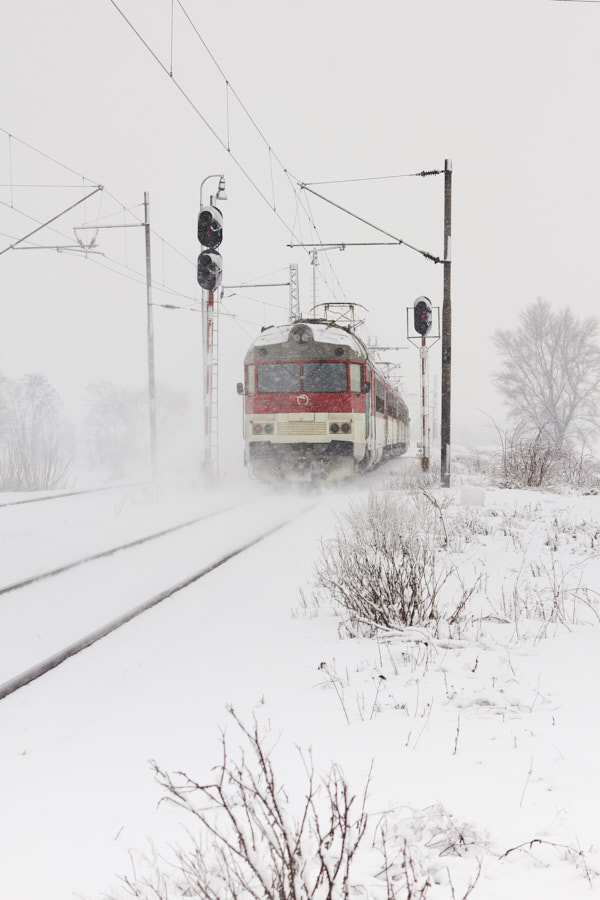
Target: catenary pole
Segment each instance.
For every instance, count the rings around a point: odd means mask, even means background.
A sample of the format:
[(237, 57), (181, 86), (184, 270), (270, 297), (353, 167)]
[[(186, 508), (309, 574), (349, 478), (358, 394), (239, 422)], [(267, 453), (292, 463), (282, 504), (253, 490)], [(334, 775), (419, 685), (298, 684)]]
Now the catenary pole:
[(451, 228), (452, 206), (452, 161), (446, 158), (444, 173), (444, 262), (443, 289), (442, 326), (442, 367), (441, 390), (441, 487), (450, 487), (451, 407), (451, 337), (452, 333), (451, 298)]
[(157, 469), (156, 409), (155, 367), (154, 350), (154, 334), (151, 284), (151, 261), (149, 207), (149, 193), (144, 192), (144, 218), (145, 240), (146, 270), (147, 320), (148, 383), (149, 417), (151, 470), (153, 480), (156, 479)]

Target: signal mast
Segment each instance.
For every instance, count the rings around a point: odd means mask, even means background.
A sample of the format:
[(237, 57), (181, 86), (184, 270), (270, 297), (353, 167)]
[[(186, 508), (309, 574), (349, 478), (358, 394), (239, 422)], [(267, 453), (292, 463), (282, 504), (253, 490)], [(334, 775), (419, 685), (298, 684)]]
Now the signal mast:
[(197, 263), (197, 280), (202, 289), (203, 335), (204, 344), (203, 353), (203, 386), (204, 438), (204, 471), (206, 475), (213, 474), (218, 475), (218, 384), (216, 375), (217, 357), (215, 350), (217, 315), (214, 293), (221, 283), (223, 263), (221, 255), (217, 250), (222, 242), (223, 232), (223, 219), (221, 211), (212, 203), (214, 199), (211, 195), (209, 205), (204, 206), (202, 202), (202, 187), (209, 178), (216, 177), (220, 178), (216, 200), (227, 200), (224, 176), (207, 176), (200, 185), (200, 211), (198, 217), (198, 239), (202, 248)]
[(431, 432), (429, 420), (429, 368), (427, 338), (432, 326), (432, 306), (430, 300), (424, 296), (420, 296), (413, 302), (413, 318), (414, 330), (421, 337), (420, 350), (420, 411), (421, 433), (421, 468), (425, 471), (429, 470), (431, 454)]

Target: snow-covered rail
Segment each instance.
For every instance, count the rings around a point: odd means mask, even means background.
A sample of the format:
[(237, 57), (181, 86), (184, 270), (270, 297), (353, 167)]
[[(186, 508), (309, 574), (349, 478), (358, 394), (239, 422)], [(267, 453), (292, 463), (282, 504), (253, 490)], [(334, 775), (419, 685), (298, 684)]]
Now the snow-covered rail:
[(18, 499), (7, 500), (0, 503), (0, 508), (14, 506), (19, 506), (27, 504), (36, 503), (80, 496), (86, 496), (90, 494), (111, 491), (120, 491), (124, 489), (135, 487), (142, 487), (152, 484), (148, 481), (141, 481), (112, 485), (107, 485), (85, 489), (60, 492), (47, 493), (41, 496), (30, 497), (21, 495)]
[[(30, 621), (29, 632), (38, 628), (38, 621), (29, 619), (26, 608), (28, 595), (40, 587), (37, 582), (51, 575), (57, 575), (60, 582), (69, 577), (68, 570), (88, 562), (92, 565), (111, 566), (106, 557), (114, 557), (119, 550), (130, 551), (120, 558), (126, 565), (126, 569), (117, 564), (113, 572), (104, 570), (99, 579), (81, 581), (87, 567), (78, 576), (79, 584), (75, 586), (75, 600), (79, 601), (83, 592), (87, 595), (94, 584), (101, 600), (108, 596), (113, 601), (115, 592), (121, 589), (120, 610), (118, 615), (55, 650), (40, 661), (26, 667), (0, 684), (0, 701), (53, 669), (71, 657), (86, 649), (114, 631), (200, 579), (294, 521), (299, 516), (314, 508), (316, 502), (304, 503), (295, 509), (279, 510), (277, 516), (261, 515), (261, 528), (256, 531), (256, 510), (247, 519), (247, 523), (253, 523), (245, 540), (234, 526), (234, 517), (246, 504), (238, 505), (165, 530), (161, 532), (104, 552), (18, 584), (8, 586), (4, 591), (26, 588), (18, 594), (20, 614), (24, 622)], [(131, 587), (131, 569), (130, 553), (153, 540), (173, 538), (174, 533), (185, 528), (191, 529), (195, 524), (205, 531), (208, 525), (213, 533), (225, 534), (228, 549), (212, 556), (206, 563), (183, 578), (173, 580), (164, 588), (132, 606), (130, 597)], [(156, 561), (160, 554), (147, 555), (147, 547), (141, 571), (138, 563), (137, 573), (146, 577), (140, 581), (157, 581), (161, 574), (160, 559), (156, 568), (152, 572), (151, 560)], [(47, 615), (51, 631), (57, 623), (57, 616), (64, 623), (74, 607), (65, 606), (61, 613), (55, 610)], [(220, 529), (215, 529), (215, 521), (218, 515), (226, 515)], [(203, 541), (199, 534), (192, 540)], [(46, 604), (49, 597), (45, 596), (41, 601)], [(65, 591), (64, 586), (60, 593), (61, 600)], [(174, 565), (182, 566), (180, 558)], [(170, 559), (169, 548), (165, 551)], [(140, 584), (134, 587), (140, 591)], [(21, 664), (12, 669), (19, 669)]]
[(0, 588), (0, 595), (28, 586), (47, 578), (55, 576), (87, 563), (110, 556), (120, 551), (129, 549), (189, 527), (228, 510), (237, 508), (243, 504), (236, 505), (208, 513), (202, 515), (150, 534), (144, 535), (131, 541), (100, 551), (24, 579), (13, 582)]

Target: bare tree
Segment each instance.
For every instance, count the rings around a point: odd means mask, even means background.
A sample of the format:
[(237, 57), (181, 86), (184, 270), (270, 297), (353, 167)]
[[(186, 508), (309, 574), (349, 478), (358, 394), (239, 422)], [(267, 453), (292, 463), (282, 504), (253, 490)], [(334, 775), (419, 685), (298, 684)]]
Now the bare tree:
[[(84, 425), (84, 441), (90, 466), (103, 468), (111, 478), (122, 477), (143, 469), (147, 465), (149, 456), (148, 398), (146, 389), (130, 389), (108, 382), (99, 382), (88, 385), (86, 393), (87, 413)], [(190, 399), (184, 392), (165, 385), (157, 385), (156, 411), (159, 451), (169, 450), (169, 457), (173, 456), (173, 447), (190, 446), (189, 434), (185, 432), (190, 419)]]
[(3, 378), (0, 384), (0, 488), (4, 490), (42, 490), (64, 486), (72, 459), (72, 440), (61, 413), (60, 396), (43, 375), (29, 374), (18, 379)]
[(600, 348), (597, 343), (598, 323), (594, 318), (578, 319), (568, 307), (555, 313), (547, 301), (540, 298), (521, 313), (519, 326), (514, 330), (496, 330), (492, 339), (502, 358), (501, 368), (492, 377), (504, 399), (517, 431), (525, 436), (542, 434), (555, 448), (562, 448), (565, 443), (596, 430), (600, 423)]
[(111, 477), (121, 477), (134, 471), (144, 462), (147, 454), (148, 433), (147, 412), (147, 399), (143, 391), (127, 389), (108, 382), (100, 382), (89, 385), (87, 389), (87, 414), (84, 426), (85, 440), (90, 465), (104, 468)]

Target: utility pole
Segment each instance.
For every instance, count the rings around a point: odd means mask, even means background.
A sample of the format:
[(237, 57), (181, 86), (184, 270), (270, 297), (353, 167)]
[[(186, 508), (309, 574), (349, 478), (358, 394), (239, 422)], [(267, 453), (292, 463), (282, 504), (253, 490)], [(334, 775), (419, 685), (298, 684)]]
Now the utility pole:
[(441, 487), (450, 487), (451, 410), (451, 338), (452, 334), (451, 323), (451, 237), (452, 195), (452, 161), (446, 158), (444, 173), (444, 254), (442, 325), (442, 363), (441, 398)]
[(156, 480), (157, 468), (156, 405), (154, 342), (153, 313), (152, 306), (151, 277), (150, 223), (149, 218), (149, 193), (144, 192), (144, 219), (145, 241), (146, 271), (147, 321), (148, 378), (149, 418), (150, 440), (150, 451), (152, 478)]
[(313, 249), (310, 253), (311, 253), (311, 264), (313, 267), (313, 285), (312, 289), (313, 309), (314, 309), (317, 303), (317, 290), (316, 269), (319, 263), (318, 259), (317, 250)]
[(151, 469), (152, 479), (155, 480), (157, 471), (156, 401), (154, 351), (154, 338), (151, 281), (151, 259), (149, 209), (149, 194), (144, 192), (144, 222), (119, 225), (85, 225), (74, 228), (78, 243), (76, 245), (23, 248), (18, 245), (99, 191), (103, 190), (103, 186), (98, 186), (89, 194), (41, 225), (0, 252), (1, 255), (11, 249), (40, 249), (73, 250), (85, 253), (97, 252), (91, 249), (95, 244), (95, 236), (93, 242), (86, 245), (78, 238), (77, 231), (92, 230), (97, 232), (101, 229), (144, 227), (145, 233), (147, 324), (148, 389), (149, 405), (149, 424)]

